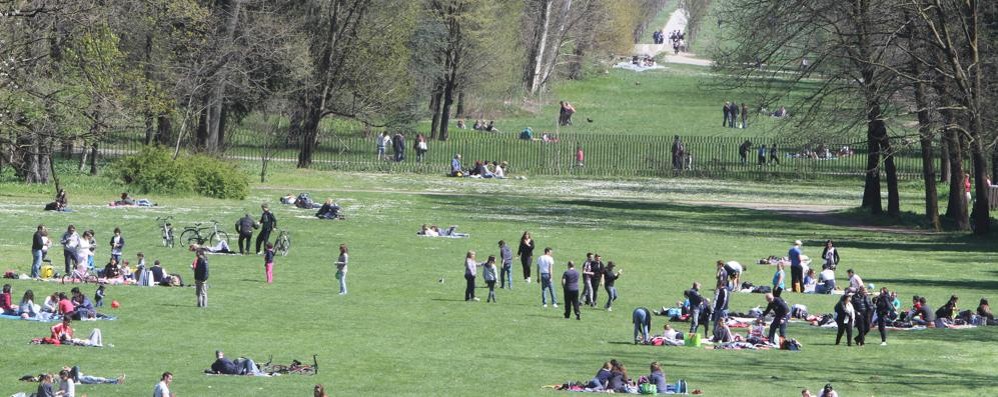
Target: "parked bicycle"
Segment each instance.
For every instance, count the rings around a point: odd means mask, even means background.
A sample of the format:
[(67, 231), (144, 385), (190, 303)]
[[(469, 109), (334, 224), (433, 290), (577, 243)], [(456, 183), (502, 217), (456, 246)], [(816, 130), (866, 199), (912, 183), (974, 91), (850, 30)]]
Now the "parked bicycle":
[(279, 229), (279, 233), (276, 239), (274, 247), (276, 253), (282, 256), (286, 256), (290, 250), (291, 244), (291, 240), (289, 234), (285, 231)]
[(98, 283), (98, 278), (96, 275), (85, 269), (81, 271), (77, 269), (75, 269), (68, 274), (64, 274), (61, 280), (61, 284), (72, 283)]
[(193, 244), (204, 245), (207, 243), (211, 245), (215, 245), (224, 240), (228, 245), (229, 239), (228, 234), (219, 228), (219, 221), (211, 220), (211, 226), (201, 226), (205, 223), (198, 222), (191, 226), (187, 226), (181, 234), (180, 239), (187, 244)]
[(313, 365), (304, 364), (297, 360), (293, 360), (290, 365), (272, 364), (272, 355), (267, 363), (260, 366), (260, 370), (269, 374), (276, 375), (296, 374), (301, 375), (313, 375), (317, 374), (318, 370), (317, 355), (313, 355)]
[(162, 243), (164, 247), (173, 248), (174, 246), (174, 236), (173, 227), (171, 221), (173, 217), (171, 215), (166, 217), (157, 217), (156, 221), (160, 223), (161, 234), (162, 238)]

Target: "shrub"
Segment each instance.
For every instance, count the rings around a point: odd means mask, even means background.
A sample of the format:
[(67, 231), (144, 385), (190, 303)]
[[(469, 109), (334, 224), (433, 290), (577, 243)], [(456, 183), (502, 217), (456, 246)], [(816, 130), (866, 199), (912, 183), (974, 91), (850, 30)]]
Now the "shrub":
[(201, 195), (218, 198), (241, 199), (245, 198), (248, 192), (249, 183), (248, 176), (238, 170), (235, 166), (218, 159), (204, 155), (182, 155), (173, 161), (171, 151), (162, 147), (144, 147), (137, 154), (125, 157), (116, 162), (115, 167), (122, 180), (126, 183), (137, 188), (144, 193), (154, 192), (165, 193), (185, 193), (195, 192)]

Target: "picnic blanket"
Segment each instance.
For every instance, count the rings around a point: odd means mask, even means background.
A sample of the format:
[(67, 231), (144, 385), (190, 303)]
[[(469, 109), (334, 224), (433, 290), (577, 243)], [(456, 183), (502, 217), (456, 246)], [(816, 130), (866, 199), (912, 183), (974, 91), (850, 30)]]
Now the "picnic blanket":
[[(47, 318), (31, 317), (26, 319), (19, 316), (13, 315), (0, 315), (0, 318), (4, 319), (13, 320), (35, 321), (38, 322), (56, 322), (62, 320), (62, 316), (52, 316)], [(101, 314), (100, 317), (95, 318), (95, 320), (115, 320), (118, 318), (114, 316), (109, 316)], [(93, 321), (91, 320), (80, 320), (83, 321)]]

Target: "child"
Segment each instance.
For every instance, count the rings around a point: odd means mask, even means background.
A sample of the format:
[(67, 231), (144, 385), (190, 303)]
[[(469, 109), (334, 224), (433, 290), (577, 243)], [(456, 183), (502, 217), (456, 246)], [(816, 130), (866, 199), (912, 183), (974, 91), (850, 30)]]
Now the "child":
[(114, 234), (110, 242), (111, 250), (111, 256), (117, 261), (115, 262), (121, 263), (121, 257), (125, 241), (123, 237), (120, 228), (116, 227), (114, 230)]
[(0, 293), (0, 311), (2, 311), (2, 314), (11, 315), (17, 315), (17, 308), (12, 305), (12, 288), (10, 284), (4, 284), (2, 288), (2, 293)]
[(103, 302), (105, 295), (105, 287), (103, 284), (99, 285), (95, 293), (94, 299), (96, 308), (97, 307), (101, 307), (103, 306)]
[(271, 284), (273, 280), (273, 274), (274, 256), (275, 256), (273, 244), (268, 242), (266, 246), (266, 251), (264, 257), (265, 261), (265, 265), (266, 279), (268, 284)]
[(483, 276), (489, 289), (489, 293), (488, 295), (487, 302), (491, 301), (495, 304), (496, 300), (494, 288), (497, 280), (496, 275), (496, 264), (495, 266), (496, 258), (494, 255), (490, 255), (487, 260), (483, 265)]

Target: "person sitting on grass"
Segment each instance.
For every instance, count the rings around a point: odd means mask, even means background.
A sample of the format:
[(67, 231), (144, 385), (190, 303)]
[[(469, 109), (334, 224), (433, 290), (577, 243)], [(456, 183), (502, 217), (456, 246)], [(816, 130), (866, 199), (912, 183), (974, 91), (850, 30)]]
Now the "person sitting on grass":
[(456, 154), (452, 160), (451, 165), (451, 170), (449, 176), (454, 177), (460, 177), (464, 175), (462, 170), (461, 159), (462, 158), (460, 154)]
[(494, 177), (498, 179), (506, 179), (506, 169), (508, 166), (508, 164), (505, 160), (500, 163), (493, 161), (494, 173)]
[(815, 284), (815, 293), (820, 294), (831, 294), (836, 289), (835, 276), (834, 270), (828, 266), (823, 266), (823, 270), (819, 273), (816, 286)]
[(18, 314), (25, 319), (38, 317), (42, 308), (33, 302), (34, 298), (33, 290), (26, 290), (18, 307)]
[(234, 361), (225, 358), (224, 353), (220, 350), (215, 351), (216, 359), (212, 364), (210, 370), (206, 370), (205, 373), (228, 375), (241, 375), (266, 376), (266, 374), (259, 370), (254, 361), (248, 358), (239, 358)]
[(990, 325), (994, 325), (994, 316), (990, 308), (989, 301), (985, 298), (981, 298), (979, 305), (976, 311), (978, 316), (985, 320), (985, 324)]
[(734, 337), (730, 329), (726, 323), (727, 317), (720, 317), (716, 322), (713, 333), (713, 337), (712, 341), (716, 343), (726, 343), (734, 341)]
[(525, 127), (521, 132), (519, 136), (519, 139), (523, 140), (527, 140), (529, 141), (533, 140), (533, 132), (531, 128), (529, 127)]
[(5, 315), (18, 315), (18, 308), (12, 304), (12, 288), (10, 284), (4, 284), (0, 293), (0, 311)]
[(602, 367), (598, 371), (596, 375), (586, 384), (586, 389), (593, 391), (602, 391), (606, 389), (608, 385), (611, 374), (612, 365), (609, 361), (604, 363)]
[(315, 215), (317, 217), (320, 219), (337, 219), (339, 216), (338, 211), (340, 210), (340, 206), (336, 205), (331, 198), (327, 198), (322, 206)]
[(650, 373), (648, 377), (649, 382), (655, 385), (658, 393), (665, 393), (667, 386), (667, 380), (666, 376), (662, 370), (660, 363), (657, 361), (650, 363)]
[(92, 301), (83, 294), (78, 287), (74, 287), (71, 291), (72, 295), (72, 302), (74, 306), (73, 317), (76, 320), (81, 320), (92, 319), (96, 317), (96, 312), (94, 307)]
[(113, 258), (111, 258), (104, 268), (100, 273), (101, 276), (108, 279), (116, 278), (120, 276), (120, 269), (118, 265), (117, 260)]

